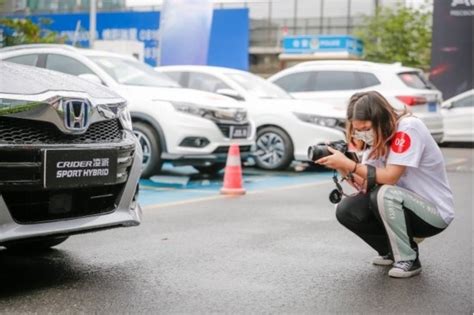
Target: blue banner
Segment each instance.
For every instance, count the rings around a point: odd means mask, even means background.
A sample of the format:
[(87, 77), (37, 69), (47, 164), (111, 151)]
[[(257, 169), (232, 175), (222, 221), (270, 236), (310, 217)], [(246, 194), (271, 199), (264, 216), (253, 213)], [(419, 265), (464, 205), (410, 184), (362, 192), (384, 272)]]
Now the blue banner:
[(161, 12), (162, 14), (160, 24), (160, 65), (177, 65), (181, 64), (188, 65), (207, 65), (210, 32), (213, 12), (213, 3), (209, 0), (165, 0)]
[[(207, 64), (234, 68), (248, 70), (248, 58), (249, 26), (248, 9), (221, 9), (214, 11), (207, 55)], [(144, 56), (146, 63), (156, 67), (159, 56), (159, 35), (160, 12), (156, 11), (148, 12), (101, 12), (97, 14), (97, 28), (96, 39), (111, 40), (134, 40), (143, 41), (145, 48)], [(42, 18), (50, 19), (52, 23), (48, 28), (59, 33), (59, 35), (67, 37), (67, 43), (71, 44), (75, 38), (77, 44), (82, 47), (89, 47), (88, 35), (89, 23), (89, 15), (85, 13), (70, 13), (66, 14), (49, 14), (29, 16), (36, 24)], [(193, 51), (186, 48), (185, 52), (190, 55)], [(75, 33), (78, 26), (80, 31)]]

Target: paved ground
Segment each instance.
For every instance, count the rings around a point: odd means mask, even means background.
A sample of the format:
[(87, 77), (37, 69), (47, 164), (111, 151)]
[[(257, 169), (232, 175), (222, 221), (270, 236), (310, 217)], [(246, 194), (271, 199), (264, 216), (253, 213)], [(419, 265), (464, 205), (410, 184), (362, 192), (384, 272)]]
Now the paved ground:
[[(247, 196), (236, 198), (224, 198), (215, 193), (218, 187), (199, 189), (190, 196), (182, 186), (156, 192), (166, 200), (146, 204), (143, 223), (139, 228), (119, 229), (75, 237), (42, 256), (16, 255), (0, 250), (0, 313), (264, 313), (354, 313), (467, 314), (473, 312), (472, 263), (473, 158), (471, 149), (444, 149), (452, 187), (455, 192), (457, 217), (447, 231), (421, 244), (422, 275), (406, 280), (387, 278), (387, 268), (369, 265), (374, 252), (334, 220), (334, 208), (326, 199), (331, 186), (328, 182), (329, 174), (305, 172), (301, 183), (295, 176), (270, 178), (258, 185), (247, 183), (251, 188)], [(188, 197), (178, 201), (173, 197), (181, 192)]]

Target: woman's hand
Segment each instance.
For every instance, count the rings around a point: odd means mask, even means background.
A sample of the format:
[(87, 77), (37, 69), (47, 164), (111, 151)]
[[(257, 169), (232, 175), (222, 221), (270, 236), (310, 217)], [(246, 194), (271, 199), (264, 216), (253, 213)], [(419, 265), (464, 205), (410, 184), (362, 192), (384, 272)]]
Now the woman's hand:
[(332, 154), (328, 156), (319, 159), (314, 163), (319, 164), (325, 166), (332, 169), (342, 170), (347, 172), (351, 171), (354, 167), (355, 162), (348, 158), (341, 152), (329, 146), (327, 148)]

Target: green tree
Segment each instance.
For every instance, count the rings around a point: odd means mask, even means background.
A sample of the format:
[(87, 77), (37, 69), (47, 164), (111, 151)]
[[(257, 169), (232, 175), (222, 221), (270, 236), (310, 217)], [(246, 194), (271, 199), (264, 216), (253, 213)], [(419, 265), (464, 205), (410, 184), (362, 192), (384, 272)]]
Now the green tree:
[(4, 39), (3, 46), (10, 46), (22, 44), (39, 43), (64, 43), (66, 37), (59, 37), (56, 32), (51, 31), (45, 27), (51, 24), (51, 20), (47, 19), (40, 19), (39, 24), (33, 23), (30, 19), (24, 18), (4, 18), (0, 20), (0, 27), (5, 30), (3, 33)]
[(424, 69), (429, 69), (431, 56), (431, 44), (432, 32), (431, 27), (432, 13), (426, 10), (424, 6), (417, 9), (408, 7), (397, 6), (396, 8), (380, 7), (374, 16), (365, 16), (365, 26), (357, 28), (354, 33), (358, 37), (364, 42), (365, 59), (372, 61), (389, 63), (398, 62), (408, 66), (418, 67)]

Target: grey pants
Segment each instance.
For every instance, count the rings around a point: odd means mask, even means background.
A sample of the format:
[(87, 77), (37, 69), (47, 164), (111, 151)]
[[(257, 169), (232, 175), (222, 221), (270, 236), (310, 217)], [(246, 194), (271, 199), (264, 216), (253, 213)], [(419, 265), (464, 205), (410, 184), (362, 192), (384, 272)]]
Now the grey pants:
[(384, 185), (378, 187), (368, 194), (360, 194), (356, 196), (344, 198), (337, 206), (336, 215), (339, 222), (360, 237), (381, 255), (392, 254), (395, 261), (412, 260), (416, 259), (418, 255), (418, 247), (413, 237), (429, 237), (437, 234), (444, 230), (447, 226), (433, 204), (412, 192), (396, 186)]

